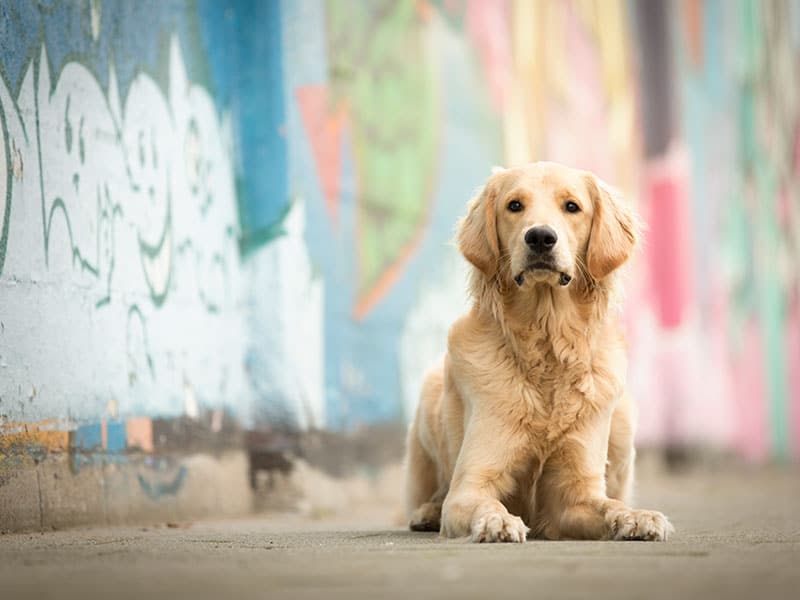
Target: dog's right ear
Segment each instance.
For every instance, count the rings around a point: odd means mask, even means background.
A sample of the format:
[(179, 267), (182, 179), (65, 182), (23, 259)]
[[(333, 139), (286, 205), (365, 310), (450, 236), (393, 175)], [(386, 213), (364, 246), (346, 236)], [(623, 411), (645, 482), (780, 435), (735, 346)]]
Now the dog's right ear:
[(486, 275), (491, 277), (497, 272), (499, 264), (499, 245), (497, 232), (495, 207), (496, 199), (496, 190), (491, 177), (479, 195), (470, 201), (467, 214), (459, 223), (457, 238), (459, 249), (466, 259)]

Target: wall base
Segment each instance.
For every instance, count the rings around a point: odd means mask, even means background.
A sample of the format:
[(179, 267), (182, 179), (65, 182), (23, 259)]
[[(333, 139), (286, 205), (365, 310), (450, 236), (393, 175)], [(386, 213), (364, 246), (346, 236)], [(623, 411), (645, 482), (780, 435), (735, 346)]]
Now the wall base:
[(127, 455), (122, 459), (105, 455), (50, 454), (39, 460), (29, 457), (18, 457), (0, 462), (0, 531), (29, 531), (104, 524), (114, 525), (160, 521), (177, 522), (210, 516), (219, 517), (240, 515), (252, 511), (253, 497), (249, 481), (249, 464), (245, 450), (228, 450), (218, 454), (197, 453), (180, 456)]

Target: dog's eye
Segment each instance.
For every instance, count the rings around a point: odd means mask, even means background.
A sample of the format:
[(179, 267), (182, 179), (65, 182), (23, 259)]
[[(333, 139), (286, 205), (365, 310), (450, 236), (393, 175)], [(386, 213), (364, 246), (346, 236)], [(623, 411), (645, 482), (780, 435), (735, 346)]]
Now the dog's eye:
[(567, 212), (571, 213), (575, 213), (580, 212), (580, 208), (578, 204), (573, 201), (567, 201), (564, 206), (564, 208)]
[(516, 200), (511, 200), (513, 201), (510, 201), (507, 207), (509, 211), (514, 212), (518, 212), (522, 211), (524, 207), (520, 201)]

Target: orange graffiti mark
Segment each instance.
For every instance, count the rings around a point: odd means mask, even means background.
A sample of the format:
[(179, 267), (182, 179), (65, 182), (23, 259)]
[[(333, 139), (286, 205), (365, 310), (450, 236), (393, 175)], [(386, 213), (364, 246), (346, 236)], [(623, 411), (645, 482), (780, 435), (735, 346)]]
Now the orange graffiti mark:
[(55, 418), (33, 423), (10, 422), (0, 425), (0, 453), (9, 454), (36, 447), (45, 449), (54, 452), (66, 451), (68, 447), (68, 431), (58, 429), (60, 424)]
[(357, 301), (353, 315), (358, 320), (362, 320), (399, 280), (409, 261), (414, 255), (424, 235), (426, 228), (419, 228), (410, 242), (403, 247), (395, 260), (380, 276), (376, 283)]
[(702, 64), (704, 52), (703, 27), (703, 7), (700, 0), (685, 0), (683, 13), (685, 23), (688, 52), (691, 62), (695, 66), (699, 66)]
[(301, 86), (295, 91), (301, 115), (311, 147), (328, 214), (334, 224), (338, 225), (341, 169), (341, 136), (346, 115), (344, 107), (330, 113), (329, 91), (325, 85)]

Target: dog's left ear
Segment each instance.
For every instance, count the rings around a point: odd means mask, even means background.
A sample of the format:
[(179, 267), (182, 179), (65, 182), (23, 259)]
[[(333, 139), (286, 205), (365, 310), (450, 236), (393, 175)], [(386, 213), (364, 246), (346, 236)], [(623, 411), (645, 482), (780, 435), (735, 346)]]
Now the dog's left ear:
[(594, 212), (588, 245), (586, 265), (590, 276), (597, 281), (604, 279), (629, 259), (633, 252), (639, 236), (639, 220), (610, 187), (594, 175), (587, 175), (587, 186), (593, 201)]

